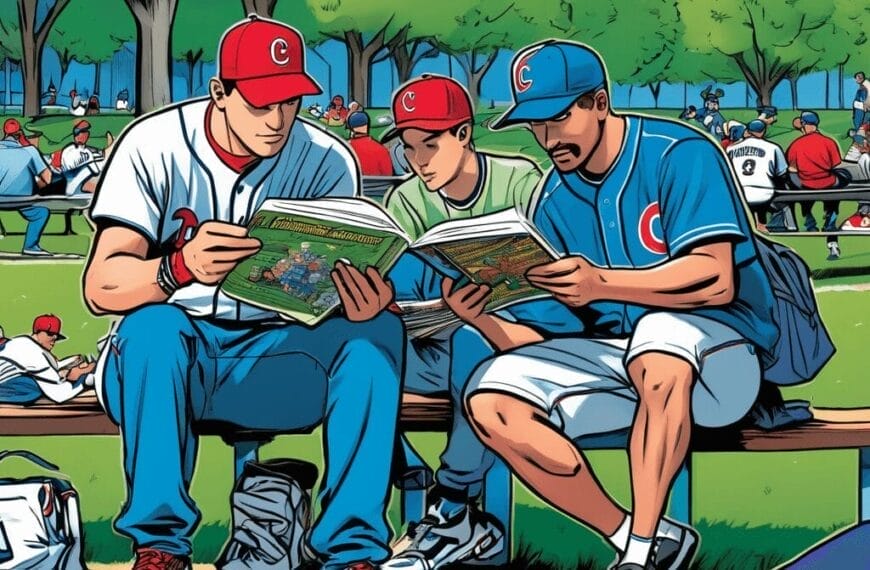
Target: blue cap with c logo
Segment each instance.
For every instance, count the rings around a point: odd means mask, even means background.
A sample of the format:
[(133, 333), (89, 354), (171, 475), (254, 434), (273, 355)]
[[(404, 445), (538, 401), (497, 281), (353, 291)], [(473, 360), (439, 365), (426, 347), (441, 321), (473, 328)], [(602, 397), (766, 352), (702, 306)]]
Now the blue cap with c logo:
[(512, 107), (491, 126), (497, 129), (513, 124), (546, 120), (561, 115), (580, 96), (606, 87), (607, 81), (605, 66), (599, 55), (591, 47), (575, 42), (560, 40), (538, 43), (522, 50), (514, 57), (511, 68), (511, 82), (513, 101)]

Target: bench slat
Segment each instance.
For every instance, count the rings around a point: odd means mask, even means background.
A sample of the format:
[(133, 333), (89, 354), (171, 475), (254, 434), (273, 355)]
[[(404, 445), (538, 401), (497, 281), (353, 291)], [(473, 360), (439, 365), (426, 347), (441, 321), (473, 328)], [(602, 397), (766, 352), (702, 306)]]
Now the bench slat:
[[(859, 448), (870, 447), (870, 408), (842, 409), (817, 408), (813, 410), (816, 420), (794, 428), (768, 432), (757, 429), (743, 429), (735, 451), (786, 451)], [(0, 405), (0, 435), (114, 435), (119, 431), (101, 409), (94, 393), (90, 392), (61, 405), (43, 399), (31, 406)], [(452, 407), (448, 399), (403, 393), (400, 424), (403, 431), (447, 431), (451, 424)]]

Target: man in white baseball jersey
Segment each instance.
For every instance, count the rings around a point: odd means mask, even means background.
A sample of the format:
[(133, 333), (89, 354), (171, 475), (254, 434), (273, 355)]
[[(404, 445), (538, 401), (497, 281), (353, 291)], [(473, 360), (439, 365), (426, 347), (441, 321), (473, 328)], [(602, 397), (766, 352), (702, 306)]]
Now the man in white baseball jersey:
[(0, 341), (0, 403), (6, 403), (28, 405), (45, 396), (56, 402), (64, 402), (76, 396), (88, 387), (94, 385), (94, 363), (86, 361), (79, 356), (71, 357), (61, 364), (52, 352), (57, 342), (67, 339), (61, 332), (61, 321), (56, 315), (46, 314), (35, 317), (32, 327), (32, 334), (17, 336), (11, 339)]
[(728, 147), (726, 151), (739, 180), (746, 201), (755, 218), (757, 226), (762, 230), (767, 221), (767, 215), (774, 192), (774, 188), (784, 188), (787, 180), (788, 166), (783, 149), (777, 144), (764, 138), (767, 125), (760, 118), (750, 122), (747, 127), (748, 136)]
[(275, 313), (234, 301), (221, 293), (218, 286), (231, 269), (261, 248), (258, 240), (247, 237), (246, 224), (265, 198), (356, 197), (359, 177), (353, 157), (341, 140), (297, 118), (301, 97), (322, 92), (304, 70), (304, 41), (295, 28), (253, 16), (227, 30), (220, 43), (219, 76), (209, 81), (209, 97), (169, 107), (134, 122), (121, 137), (104, 173), (91, 214), (99, 228), (84, 278), (84, 294), (92, 312), (126, 315), (101, 356), (102, 383), (98, 391), (111, 418), (121, 426), (128, 499), (115, 527), (135, 542), (137, 570), (182, 570), (190, 567), (191, 537), (201, 516), (188, 492), (197, 453), (193, 423), (208, 419), (255, 430), (306, 430), (323, 423), (324, 451), (328, 461), (322, 481), (321, 512), (308, 538), (322, 568), (365, 570), (388, 557), (389, 530), (385, 518), (403, 355), (403, 330), (398, 317), (382, 311), (392, 302), (392, 288), (373, 268), (363, 272), (340, 262), (332, 273), (345, 313), (312, 328), (278, 319)]

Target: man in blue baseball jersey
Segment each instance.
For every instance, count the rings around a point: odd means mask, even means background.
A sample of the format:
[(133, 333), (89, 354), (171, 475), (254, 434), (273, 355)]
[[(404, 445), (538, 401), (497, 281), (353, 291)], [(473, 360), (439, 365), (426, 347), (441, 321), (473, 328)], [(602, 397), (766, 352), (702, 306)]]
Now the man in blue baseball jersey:
[[(399, 318), (383, 311), (392, 301), (392, 287), (371, 267), (365, 273), (339, 262), (332, 274), (345, 314), (325, 320), (314, 328), (283, 320), (273, 312), (233, 300), (222, 293), (220, 283), (239, 262), (260, 250), (261, 242), (247, 236), (246, 224), (267, 198), (313, 199), (359, 195), (359, 175), (350, 151), (337, 137), (297, 118), (301, 97), (321, 91), (304, 70), (304, 42), (297, 31), (280, 23), (253, 17), (230, 28), (220, 41), (219, 76), (209, 82), (210, 97), (174, 105), (135, 121), (124, 133), (107, 165), (91, 215), (98, 229), (84, 277), (84, 295), (93, 312), (125, 315), (100, 357), (97, 391), (110, 417), (121, 426), (128, 497), (115, 528), (133, 540), (136, 554), (135, 570), (189, 570), (192, 537), (201, 515), (188, 492), (196, 457), (195, 425), (201, 421), (219, 421), (243, 428), (270, 431), (309, 430), (322, 423), (326, 465), (321, 484), (321, 511), (307, 538), (326, 570), (370, 570), (389, 557), (389, 530), (385, 515), (403, 361), (404, 334)], [(298, 259), (315, 259), (304, 243)]]
[[(529, 485), (553, 505), (596, 529), (619, 551), (618, 569), (687, 568), (698, 542), (694, 530), (661, 517), (670, 486), (688, 451), (692, 422), (709, 427), (727, 426), (743, 418), (757, 398), (761, 377), (759, 350), (769, 350), (779, 335), (773, 322), (771, 285), (759, 261), (750, 226), (724, 154), (707, 137), (675, 121), (612, 112), (604, 64), (591, 48), (568, 41), (551, 41), (530, 46), (515, 57), (513, 72), (514, 105), (494, 126), (526, 123), (553, 163), (534, 206), (533, 223), (563, 258), (531, 270), (526, 277), (573, 311), (583, 323), (572, 334), (552, 335), (529, 315), (512, 322), (480, 312), (488, 295), (464, 289), (444, 295), (449, 305), (501, 352), (478, 367), (469, 381), (465, 404), (480, 437)], [(628, 429), (633, 508), (629, 514), (604, 492), (578, 448), (582, 437)]]
[[(51, 183), (52, 175), (50, 169), (37, 149), (30, 145), (22, 133), (20, 123), (15, 119), (7, 119), (4, 124), (4, 137), (0, 142), (0, 180), (0, 201), (5, 197), (18, 198), (33, 196), (38, 188), (44, 188)], [(53, 255), (42, 249), (39, 244), (41, 236), (50, 216), (49, 209), (43, 206), (34, 205), (20, 208), (19, 213), (27, 222), (22, 250), (22, 255), (33, 256), (48, 256)]]

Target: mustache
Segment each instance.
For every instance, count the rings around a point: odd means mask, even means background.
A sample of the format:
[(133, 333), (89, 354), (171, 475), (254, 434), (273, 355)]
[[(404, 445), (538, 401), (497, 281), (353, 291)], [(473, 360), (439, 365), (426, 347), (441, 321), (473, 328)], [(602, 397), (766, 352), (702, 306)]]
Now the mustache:
[(547, 151), (551, 158), (552, 156), (563, 151), (566, 151), (573, 155), (576, 158), (580, 156), (581, 150), (578, 144), (571, 143), (560, 143), (555, 146)]

